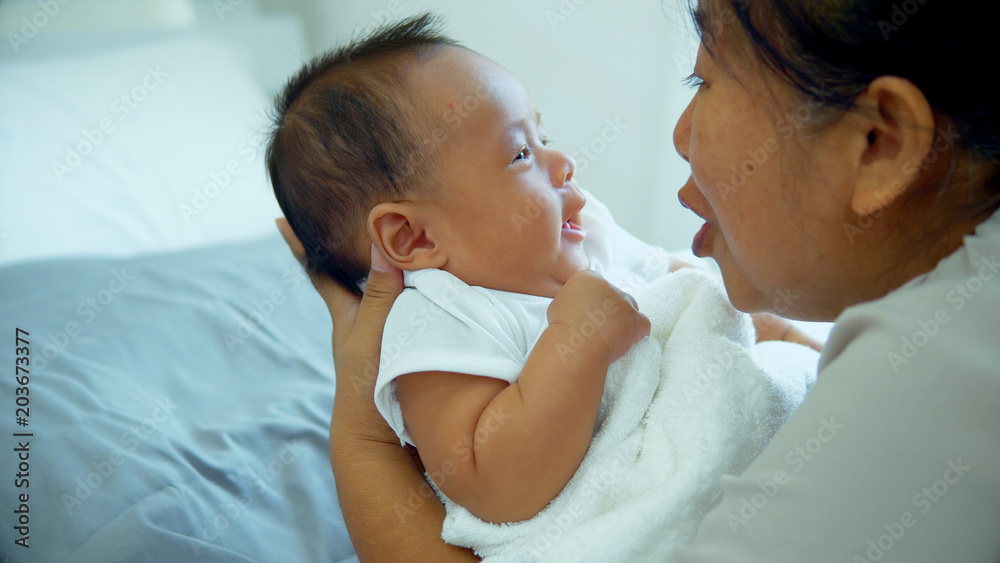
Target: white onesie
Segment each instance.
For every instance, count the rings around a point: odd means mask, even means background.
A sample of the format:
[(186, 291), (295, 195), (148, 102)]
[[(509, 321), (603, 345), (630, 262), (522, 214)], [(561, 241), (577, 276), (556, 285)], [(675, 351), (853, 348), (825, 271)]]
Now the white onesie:
[[(520, 294), (468, 285), (449, 273), (434, 268), (404, 273), (404, 290), (394, 303), (385, 325), (379, 371), (374, 392), (377, 409), (401, 439), (401, 444), (413, 443), (405, 427), (395, 391), (394, 378), (404, 374), (425, 371), (444, 371), (498, 378), (511, 383), (517, 379), (533, 346), (547, 326), (546, 310), (552, 298)], [(616, 224), (605, 206), (588, 193), (587, 202), (581, 213), (581, 222), (588, 235), (584, 242), (584, 249), (590, 259), (590, 268), (626, 292), (630, 292), (669, 272), (670, 256), (660, 248), (649, 246), (629, 234)]]

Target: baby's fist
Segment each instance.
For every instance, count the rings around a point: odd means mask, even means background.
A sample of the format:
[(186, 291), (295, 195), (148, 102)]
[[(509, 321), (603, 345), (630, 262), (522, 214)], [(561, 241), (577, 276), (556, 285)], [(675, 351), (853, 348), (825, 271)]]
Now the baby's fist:
[(634, 299), (611, 284), (594, 272), (588, 270), (576, 273), (570, 278), (549, 305), (547, 317), (550, 325), (562, 325), (569, 329), (570, 339), (569, 345), (575, 349), (587, 346), (601, 346), (607, 351), (609, 364), (621, 357), (637, 342), (650, 334), (650, 320), (640, 312)]

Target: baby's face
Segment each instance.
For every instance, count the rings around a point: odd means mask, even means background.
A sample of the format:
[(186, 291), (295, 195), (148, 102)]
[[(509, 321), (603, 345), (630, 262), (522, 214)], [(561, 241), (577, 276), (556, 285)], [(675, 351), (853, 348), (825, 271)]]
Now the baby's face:
[(578, 216), (585, 200), (574, 179), (576, 164), (568, 154), (545, 146), (545, 133), (541, 130), (539, 116), (520, 80), (488, 58), (459, 47), (441, 47), (434, 55), (414, 65), (410, 83), (417, 108), (437, 121), (421, 144), (434, 147), (438, 177), (443, 181), (425, 201), (429, 227), (448, 258), (443, 268), (469, 284), (514, 292), (552, 297), (572, 275), (590, 265), (582, 245), (586, 234)]

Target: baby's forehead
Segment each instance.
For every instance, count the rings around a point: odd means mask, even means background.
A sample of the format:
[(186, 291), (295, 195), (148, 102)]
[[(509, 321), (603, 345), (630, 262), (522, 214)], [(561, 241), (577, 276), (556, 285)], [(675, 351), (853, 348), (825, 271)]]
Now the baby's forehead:
[(495, 62), (471, 50), (452, 46), (440, 46), (432, 52), (422, 54), (410, 69), (408, 80), (411, 98), (418, 111), (434, 118), (438, 125), (454, 126), (458, 120), (468, 121), (474, 118), (502, 118), (504, 113), (519, 111), (526, 104), (531, 105), (522, 85), (511, 73)]

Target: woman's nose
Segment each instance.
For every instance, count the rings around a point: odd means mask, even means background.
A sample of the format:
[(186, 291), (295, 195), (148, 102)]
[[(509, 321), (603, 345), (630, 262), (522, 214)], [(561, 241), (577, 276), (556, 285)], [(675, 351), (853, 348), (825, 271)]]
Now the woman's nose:
[(696, 101), (694, 97), (681, 115), (675, 127), (673, 134), (673, 139), (676, 151), (684, 160), (689, 162), (688, 152), (691, 134), (691, 120)]

